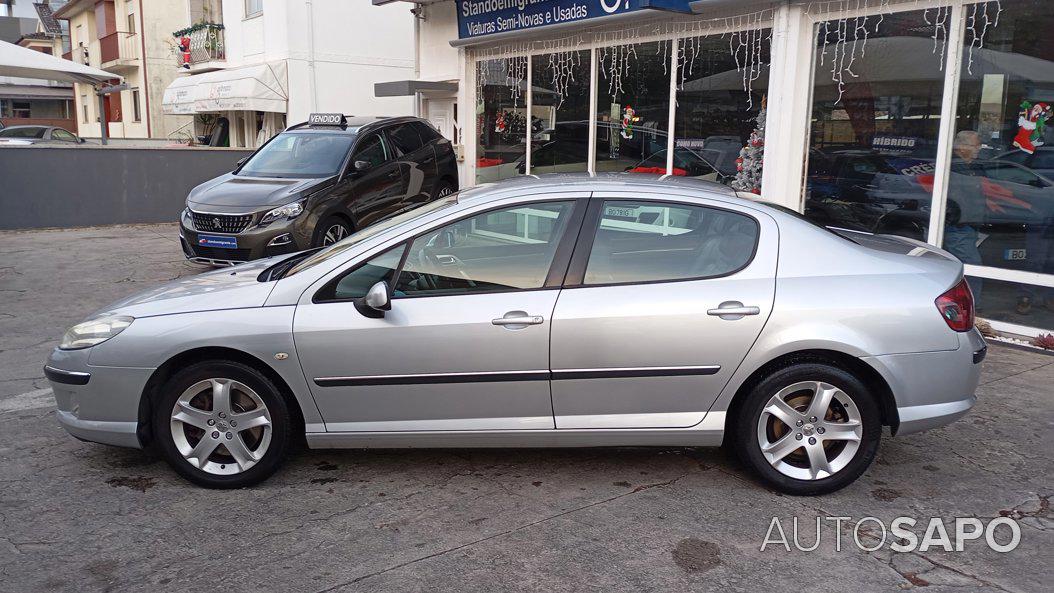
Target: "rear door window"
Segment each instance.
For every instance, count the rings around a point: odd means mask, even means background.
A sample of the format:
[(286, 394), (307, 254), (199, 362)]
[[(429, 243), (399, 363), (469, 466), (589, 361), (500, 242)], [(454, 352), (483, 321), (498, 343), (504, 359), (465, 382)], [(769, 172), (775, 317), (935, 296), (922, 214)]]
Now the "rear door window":
[(409, 154), (419, 149), (423, 146), (421, 136), (411, 123), (407, 123), (394, 126), (388, 130), (388, 135), (399, 154), (404, 155)]
[(753, 257), (759, 237), (759, 225), (753, 218), (736, 212), (692, 205), (646, 201), (609, 200), (604, 202), (602, 216), (595, 235), (585, 272), (584, 283), (590, 285), (667, 281), (707, 278), (728, 275), (744, 268)]

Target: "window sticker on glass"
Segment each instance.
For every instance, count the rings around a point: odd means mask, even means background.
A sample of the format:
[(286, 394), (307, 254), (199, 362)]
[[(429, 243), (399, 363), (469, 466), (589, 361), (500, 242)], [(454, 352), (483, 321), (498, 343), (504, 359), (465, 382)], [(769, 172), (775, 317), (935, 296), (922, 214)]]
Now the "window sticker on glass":
[(605, 206), (605, 217), (636, 219), (637, 215), (637, 207), (611, 206)]

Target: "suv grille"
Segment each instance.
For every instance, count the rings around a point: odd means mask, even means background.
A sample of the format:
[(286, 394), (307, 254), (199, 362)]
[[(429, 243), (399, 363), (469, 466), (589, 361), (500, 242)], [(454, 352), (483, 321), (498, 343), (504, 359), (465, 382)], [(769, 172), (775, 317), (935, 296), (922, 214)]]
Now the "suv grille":
[(202, 213), (191, 211), (195, 228), (196, 230), (206, 232), (239, 233), (246, 229), (252, 221), (253, 215), (249, 214), (243, 215), (223, 215)]

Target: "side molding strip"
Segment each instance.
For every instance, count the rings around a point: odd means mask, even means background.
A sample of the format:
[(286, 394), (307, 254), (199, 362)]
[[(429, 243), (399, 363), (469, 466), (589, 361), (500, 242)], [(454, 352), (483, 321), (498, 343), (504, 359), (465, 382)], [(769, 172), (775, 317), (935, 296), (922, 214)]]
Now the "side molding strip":
[(717, 373), (721, 367), (716, 365), (701, 366), (653, 367), (578, 369), (519, 371), (503, 371), (468, 373), (448, 373), (358, 376), (344, 377), (320, 377), (313, 379), (316, 386), (324, 387), (435, 384), (504, 382), (614, 378), (634, 378), (709, 375)]

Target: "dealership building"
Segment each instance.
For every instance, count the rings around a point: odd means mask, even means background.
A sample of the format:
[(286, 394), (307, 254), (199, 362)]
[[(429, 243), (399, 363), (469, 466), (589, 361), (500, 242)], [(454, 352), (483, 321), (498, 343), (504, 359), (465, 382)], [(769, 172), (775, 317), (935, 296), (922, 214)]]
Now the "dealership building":
[(1054, 97), (1054, 3), (1044, 0), (943, 1), (879, 0), (757, 2), (748, 0), (373, 0), (374, 4), (402, 3), (414, 11), (417, 69), (413, 78), (376, 84), (377, 96), (413, 96), (416, 111), (436, 124), (459, 148), (463, 184), (547, 172), (657, 172), (712, 179), (793, 209), (824, 225), (901, 235), (943, 247), (964, 261), (980, 314), (997, 330), (1029, 336), (1054, 330), (1054, 137), (1049, 125)]

